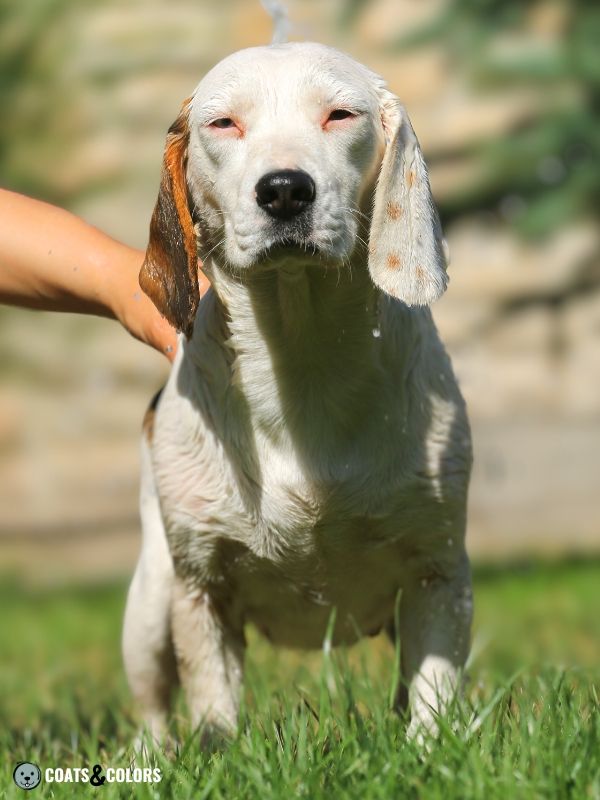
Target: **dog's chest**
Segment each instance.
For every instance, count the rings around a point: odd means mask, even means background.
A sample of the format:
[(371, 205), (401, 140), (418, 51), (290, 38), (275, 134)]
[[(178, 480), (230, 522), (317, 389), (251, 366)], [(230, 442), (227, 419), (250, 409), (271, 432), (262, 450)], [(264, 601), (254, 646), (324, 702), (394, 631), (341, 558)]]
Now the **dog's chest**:
[(244, 459), (232, 459), (225, 443), (204, 438), (197, 448), (180, 443), (173, 461), (178, 464), (177, 479), (160, 482), (170, 546), (179, 569), (218, 598), (233, 625), (251, 621), (275, 642), (299, 646), (320, 646), (332, 607), (338, 611), (337, 639), (352, 640), (360, 633), (375, 633), (390, 619), (411, 540), (418, 534), (406, 499), (412, 490), (390, 466), (385, 442), (367, 452), (359, 446), (336, 457), (331, 451), (326, 462), (313, 460), (308, 471), (306, 465), (307, 453), (297, 453), (288, 441), (284, 447), (274, 447), (255, 435), (253, 447), (257, 450), (260, 475), (247, 473)]
[(293, 353), (281, 360), (267, 358), (262, 350), (232, 371), (222, 348), (207, 336), (200, 341), (201, 369), (185, 358), (176, 367), (157, 412), (154, 447), (156, 476), (169, 543), (177, 571), (219, 600), (231, 624), (239, 626), (251, 620), (275, 641), (300, 646), (319, 646), (333, 606), (338, 609), (339, 637), (347, 639), (379, 629), (393, 615), (394, 599), (406, 573), (433, 542), (432, 531), (446, 535), (441, 489), (443, 452), (453, 425), (455, 403), (446, 400), (436, 408), (421, 395), (418, 403), (408, 401), (415, 393), (400, 359), (380, 356), (369, 347), (351, 362), (335, 365), (331, 353), (321, 354), (316, 345), (311, 371), (293, 370)]
[[(401, 583), (405, 544), (394, 514), (381, 518), (360, 512), (340, 514), (341, 503), (315, 500), (312, 492), (305, 494), (300, 486), (278, 485), (272, 488), (267, 483), (263, 488), (260, 514), (256, 515), (243, 508), (243, 501), (232, 492), (229, 507), (213, 508), (193, 531), (170, 530), (172, 550), (182, 553), (186, 573), (192, 573), (199, 584), (209, 589), (231, 624), (237, 627), (252, 621), (271, 641), (292, 646), (320, 647), (333, 607), (337, 610), (336, 640), (352, 641), (362, 634), (378, 632), (392, 615), (395, 596)], [(345, 487), (339, 486), (327, 496), (338, 495), (341, 501), (346, 494)]]

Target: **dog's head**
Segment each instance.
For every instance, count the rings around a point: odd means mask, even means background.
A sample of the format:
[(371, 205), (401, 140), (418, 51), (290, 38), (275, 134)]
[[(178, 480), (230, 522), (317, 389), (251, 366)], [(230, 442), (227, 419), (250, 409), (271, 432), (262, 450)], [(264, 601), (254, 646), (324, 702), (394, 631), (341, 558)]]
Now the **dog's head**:
[(429, 304), (443, 293), (447, 280), (441, 232), (421, 151), (406, 112), (381, 78), (344, 54), (317, 44), (284, 44), (241, 51), (222, 61), (203, 79), (168, 132), (159, 194), (150, 229), (150, 239), (139, 282), (163, 315), (180, 330), (190, 336), (199, 299), (197, 258), (216, 252), (220, 266), (239, 274), (255, 268), (274, 268), (284, 259), (302, 259), (339, 266), (347, 263), (356, 249), (365, 245), (363, 232), (368, 229), (368, 263), (373, 282), (383, 291), (409, 304)]

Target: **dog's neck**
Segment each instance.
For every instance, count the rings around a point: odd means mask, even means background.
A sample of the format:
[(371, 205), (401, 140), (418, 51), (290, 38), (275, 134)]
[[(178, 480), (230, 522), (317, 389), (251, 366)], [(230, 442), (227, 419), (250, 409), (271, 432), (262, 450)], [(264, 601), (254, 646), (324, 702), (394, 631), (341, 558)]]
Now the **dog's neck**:
[[(215, 264), (210, 265), (210, 275), (217, 301), (211, 313), (222, 318), (211, 329), (224, 331), (222, 345), (232, 353), (231, 384), (242, 393), (249, 412), (256, 424), (268, 434), (276, 435), (285, 426), (323, 430), (323, 435), (351, 433), (362, 422), (371, 397), (377, 390), (376, 373), (380, 372), (380, 335), (378, 319), (379, 294), (373, 286), (364, 263), (327, 270), (313, 263), (301, 264), (284, 262), (278, 268), (248, 275), (240, 280)], [(202, 343), (195, 348), (192, 340), (192, 348), (201, 359)]]

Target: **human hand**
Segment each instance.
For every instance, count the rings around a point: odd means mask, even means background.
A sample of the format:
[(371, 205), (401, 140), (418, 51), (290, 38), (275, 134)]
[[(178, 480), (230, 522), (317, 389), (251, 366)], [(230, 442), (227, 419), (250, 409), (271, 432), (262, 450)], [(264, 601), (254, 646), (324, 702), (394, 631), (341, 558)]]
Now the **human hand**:
[[(3, 223), (0, 232), (0, 302), (35, 309), (97, 315), (116, 319), (137, 339), (148, 344), (173, 361), (177, 347), (177, 334), (142, 291), (138, 279), (145, 253), (118, 242), (67, 211), (16, 193), (0, 189), (0, 217)], [(199, 266), (198, 274), (201, 295), (205, 294), (210, 285)]]
[[(177, 332), (159, 312), (151, 301), (142, 291), (137, 282), (140, 260), (136, 259), (135, 276), (135, 283), (133, 287), (127, 285), (127, 281), (123, 281), (116, 294), (113, 309), (115, 316), (121, 323), (135, 338), (149, 345), (166, 356), (172, 362), (176, 354), (178, 341)], [(203, 296), (210, 287), (210, 283), (199, 267), (198, 273), (200, 296)]]

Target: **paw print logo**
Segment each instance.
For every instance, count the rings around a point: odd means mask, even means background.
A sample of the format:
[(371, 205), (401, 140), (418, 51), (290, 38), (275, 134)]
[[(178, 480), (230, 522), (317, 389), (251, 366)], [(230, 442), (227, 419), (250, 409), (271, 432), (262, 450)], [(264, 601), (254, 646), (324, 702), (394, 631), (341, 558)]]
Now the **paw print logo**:
[(30, 762), (20, 762), (15, 769), (13, 773), (13, 778), (16, 785), (21, 788), (26, 790), (30, 790), (38, 786), (41, 781), (41, 772), (38, 766)]

